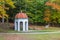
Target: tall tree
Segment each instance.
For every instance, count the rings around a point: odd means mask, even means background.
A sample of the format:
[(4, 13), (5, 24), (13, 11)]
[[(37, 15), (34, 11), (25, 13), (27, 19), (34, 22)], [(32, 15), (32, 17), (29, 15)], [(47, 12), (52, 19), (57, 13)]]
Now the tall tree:
[(0, 16), (2, 19), (2, 23), (4, 23), (4, 18), (8, 18), (8, 15), (6, 14), (6, 10), (10, 9), (6, 6), (6, 4), (12, 7), (12, 8), (16, 7), (14, 6), (14, 2), (12, 2), (12, 0), (0, 0)]
[(54, 23), (60, 23), (60, 3), (59, 5), (60, 1), (58, 0), (50, 0), (50, 1), (46, 3), (46, 5), (51, 7), (51, 11), (50, 9), (51, 13), (51, 21)]
[(44, 12), (45, 10), (45, 6), (46, 8), (45, 3), (49, 0), (13, 0), (16, 2), (15, 5), (17, 10), (15, 11), (20, 12), (21, 9), (23, 12), (27, 12), (26, 13), (29, 17), (29, 21), (31, 21), (33, 23), (37, 23), (38, 22), (43, 23), (44, 22), (43, 17)]

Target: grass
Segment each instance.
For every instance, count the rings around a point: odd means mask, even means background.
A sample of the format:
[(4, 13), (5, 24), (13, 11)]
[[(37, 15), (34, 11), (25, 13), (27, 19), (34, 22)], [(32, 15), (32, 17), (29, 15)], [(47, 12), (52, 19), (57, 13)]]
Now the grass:
[(1, 36), (0, 35), (0, 40), (4, 40), (5, 39)]
[(36, 34), (32, 35), (29, 35), (29, 38), (33, 38), (33, 40), (60, 40), (60, 34), (40, 34), (42, 35), (38, 34), (34, 35)]
[[(48, 27), (50, 28), (45, 28), (42, 30), (37, 30), (27, 31), (30, 32), (49, 32), (60, 31), (60, 28), (58, 27)], [(22, 31), (18, 32), (19, 31), (10, 30), (6, 31), (9, 33), (22, 33)]]
[[(60, 28), (58, 27), (48, 27), (50, 28), (45, 28), (41, 30), (37, 30), (27, 31), (30, 32), (49, 32), (60, 31)], [(5, 30), (0, 28), (0, 32), (12, 33), (22, 33), (22, 31), (19, 32), (11, 29)]]
[(51, 32), (56, 31), (60, 31), (60, 27), (48, 27), (50, 28), (46, 28), (41, 31), (47, 31)]
[(29, 38), (34, 38), (34, 40), (56, 40), (60, 39), (60, 36), (57, 34), (52, 35), (54, 34), (47, 35), (49, 34), (38, 35), (40, 34), (36, 35), (29, 35)]
[[(20, 39), (22, 38), (26, 40), (60, 40), (60, 34), (59, 33), (56, 33), (56, 34), (10, 34), (10, 35), (9, 34), (7, 35), (9, 37), (10, 36), (10, 37), (15, 37), (15, 35), (17, 36), (17, 38), (20, 38)], [(2, 36), (6, 37), (6, 34)], [(3, 39), (1, 39), (2, 37), (0, 37), (0, 40), (3, 40)], [(13, 36), (14, 35), (14, 36)], [(18, 36), (17, 35), (18, 35)], [(10, 39), (11, 39), (11, 38)], [(16, 38), (15, 38), (16, 39)]]

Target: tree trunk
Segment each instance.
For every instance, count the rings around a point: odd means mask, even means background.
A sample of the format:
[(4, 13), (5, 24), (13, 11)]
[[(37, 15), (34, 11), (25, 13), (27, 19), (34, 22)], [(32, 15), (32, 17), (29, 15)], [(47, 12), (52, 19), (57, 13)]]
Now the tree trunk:
[(2, 22), (4, 25), (4, 15), (2, 18)]

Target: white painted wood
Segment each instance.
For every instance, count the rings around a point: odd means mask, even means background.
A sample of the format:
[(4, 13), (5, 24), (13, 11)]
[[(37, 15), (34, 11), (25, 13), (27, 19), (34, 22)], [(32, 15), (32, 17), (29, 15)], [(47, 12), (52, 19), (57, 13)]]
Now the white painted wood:
[(18, 31), (20, 31), (20, 23), (18, 21)]
[(25, 31), (25, 22), (23, 22), (23, 31)]
[(17, 24), (15, 20), (15, 32), (17, 29)]
[[(15, 30), (20, 31), (20, 22), (23, 22), (23, 31), (28, 31), (28, 18), (26, 19), (15, 19)], [(17, 21), (18, 23), (19, 24), (16, 23)], [(26, 24), (24, 23), (27, 22)]]
[(28, 22), (26, 22), (26, 31), (28, 31)]

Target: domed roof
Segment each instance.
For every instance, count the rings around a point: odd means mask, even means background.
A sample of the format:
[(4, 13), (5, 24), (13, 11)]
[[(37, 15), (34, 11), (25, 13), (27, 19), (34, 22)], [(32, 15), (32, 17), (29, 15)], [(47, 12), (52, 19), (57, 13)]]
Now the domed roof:
[(28, 16), (24, 13), (21, 12), (21, 13), (16, 14), (15, 18), (19, 18), (17, 19), (22, 18), (28, 18)]

